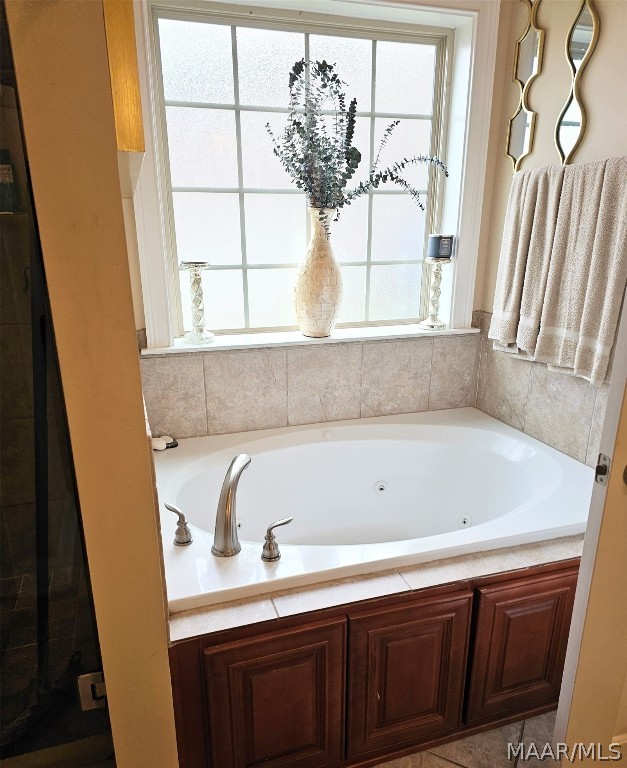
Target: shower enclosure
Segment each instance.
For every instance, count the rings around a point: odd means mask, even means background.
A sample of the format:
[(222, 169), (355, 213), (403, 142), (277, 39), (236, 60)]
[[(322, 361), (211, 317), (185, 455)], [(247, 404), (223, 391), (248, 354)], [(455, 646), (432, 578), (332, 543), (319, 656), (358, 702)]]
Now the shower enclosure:
[(105, 701), (81, 701), (77, 682), (78, 676), (102, 670), (66, 417), (34, 207), (20, 122), (19, 99), (3, 5), (0, 5), (0, 536), (1, 641), (0, 716), (0, 764), (23, 765), (18, 756), (37, 752), (36, 764), (73, 768), (112, 758), (113, 750)]

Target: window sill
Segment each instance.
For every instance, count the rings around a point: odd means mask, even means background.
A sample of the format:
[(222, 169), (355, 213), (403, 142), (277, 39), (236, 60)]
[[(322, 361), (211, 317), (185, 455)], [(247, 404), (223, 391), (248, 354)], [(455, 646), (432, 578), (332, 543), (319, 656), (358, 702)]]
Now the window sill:
[(189, 345), (180, 338), (175, 339), (172, 346), (140, 350), (143, 356), (178, 354), (262, 348), (282, 346), (305, 346), (370, 341), (377, 341), (444, 336), (468, 335), (479, 333), (479, 328), (447, 329), (438, 331), (421, 329), (418, 324), (410, 325), (376, 326), (357, 328), (347, 328), (335, 329), (330, 337), (322, 338), (311, 338), (303, 336), (299, 331), (270, 332), (262, 333), (217, 335), (212, 343), (204, 345)]

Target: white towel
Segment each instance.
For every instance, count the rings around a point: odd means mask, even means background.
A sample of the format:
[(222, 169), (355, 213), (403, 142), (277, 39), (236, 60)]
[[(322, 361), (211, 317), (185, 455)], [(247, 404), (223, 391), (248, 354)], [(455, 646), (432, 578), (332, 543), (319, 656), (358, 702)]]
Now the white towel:
[(495, 340), (495, 347), (516, 353), (525, 352), (527, 357), (533, 355), (540, 323), (552, 244), (554, 235), (564, 171), (563, 166), (541, 168), (514, 174), (506, 214), (497, 279), (493, 313), (488, 338)]
[(536, 359), (571, 371), (597, 385), (607, 379), (620, 311), (627, 281), (627, 156), (600, 162), (568, 166), (565, 171), (538, 338), (534, 353)]

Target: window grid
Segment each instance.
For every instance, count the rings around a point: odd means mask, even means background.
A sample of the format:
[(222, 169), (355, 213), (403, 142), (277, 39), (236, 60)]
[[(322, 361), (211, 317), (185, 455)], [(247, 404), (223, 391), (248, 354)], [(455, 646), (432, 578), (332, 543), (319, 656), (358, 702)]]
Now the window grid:
[[(284, 188), (267, 188), (245, 187), (243, 183), (243, 161), (241, 123), (241, 112), (260, 112), (288, 114), (288, 107), (260, 106), (240, 104), (239, 97), (237, 38), (238, 25), (230, 25), (234, 96), (234, 104), (172, 100), (162, 99), (163, 107), (179, 107), (227, 110), (234, 112), (235, 122), (238, 187), (194, 187), (174, 186), (169, 182), (169, 198), (171, 235), (170, 241), (174, 262), (178, 268), (172, 192), (216, 192), (239, 195), (240, 238), (242, 264), (210, 266), (208, 271), (241, 271), (244, 305), (244, 328), (230, 329), (213, 329), (223, 333), (240, 333), (245, 331), (294, 330), (297, 326), (250, 327), (250, 316), (248, 286), (248, 270), (293, 269), (299, 267), (299, 262), (274, 264), (247, 264), (246, 219), (244, 194), (287, 194), (304, 195), (303, 191), (294, 187)], [(429, 114), (374, 111), (376, 88), (376, 53), (377, 39), (372, 39), (371, 84), (370, 110), (356, 112), (356, 116), (369, 119), (370, 154), (368, 167), (372, 166), (376, 150), (376, 118), (430, 121), (430, 155), (437, 154), (440, 142), (435, 128), (442, 106), (438, 101), (440, 88), (439, 83), (443, 78), (443, 43), (420, 39), (421, 44), (433, 45), (436, 49), (435, 56), (433, 90), (433, 111)], [(368, 192), (368, 199), (366, 259), (356, 261), (338, 261), (342, 266), (353, 267), (366, 266), (366, 283), (364, 301), (364, 321), (338, 323), (338, 327), (345, 327), (394, 323), (413, 323), (420, 318), (403, 318), (381, 321), (370, 321), (370, 285), (372, 257), (373, 198), (379, 195), (407, 195), (404, 190), (389, 188)], [(430, 195), (426, 189), (419, 189), (420, 194), (426, 197), (424, 243), (429, 231), (433, 230), (437, 215), (438, 179), (428, 167), (428, 183), (432, 190)], [(181, 300), (180, 271), (176, 268), (174, 272), (179, 335), (184, 333)], [(378, 266), (424, 264), (424, 258), (380, 260), (373, 262)], [(305, 59), (309, 59), (309, 33), (294, 29), (304, 35)], [(423, 275), (420, 303), (421, 312), (425, 302), (425, 275)], [(306, 240), (310, 238), (310, 218), (304, 211), (306, 226)], [(164, 155), (169, 180), (169, 162), (167, 151)], [(334, 114), (334, 110), (324, 110), (322, 114)], [(318, 30), (312, 34), (322, 34)]]
[[(247, 252), (243, 182), (243, 163), (241, 133), (241, 112), (239, 104), (239, 80), (236, 27), (231, 25), (232, 60), (235, 110), (236, 144), (239, 206), (240, 236), (242, 263), (242, 282), (244, 306), (244, 326), (247, 330), (250, 326), (249, 317), (250, 317), (248, 287)], [(182, 326), (182, 316), (180, 322)]]

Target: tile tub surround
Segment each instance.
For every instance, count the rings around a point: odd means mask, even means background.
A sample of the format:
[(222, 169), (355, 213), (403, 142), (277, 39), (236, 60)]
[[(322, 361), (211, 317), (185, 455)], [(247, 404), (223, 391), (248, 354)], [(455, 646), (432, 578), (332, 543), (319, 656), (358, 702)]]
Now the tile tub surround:
[(140, 358), (145, 401), (153, 435), (169, 434), (181, 438), (384, 415), (473, 406), (592, 467), (596, 463), (608, 392), (607, 384), (592, 388), (585, 380), (549, 370), (545, 365), (518, 359), (493, 349), (487, 335), (491, 313), (476, 311), (472, 323), (481, 330), (481, 334), (313, 344), (244, 349), (183, 352), (167, 355), (151, 355)]
[(554, 540), (459, 556), (365, 576), (346, 578), (283, 591), (264, 596), (258, 596), (207, 607), (175, 612), (170, 614), (170, 639), (172, 643), (205, 634), (369, 599), (427, 588), (457, 581), (522, 569), (548, 563), (580, 557), (583, 549), (583, 534)]
[(218, 434), (382, 415), (408, 413), (474, 405), (479, 354), (479, 335), (475, 332), (464, 335), (326, 344), (203, 352), (197, 351), (172, 355), (142, 357), (140, 361), (146, 407), (153, 435), (169, 434), (178, 438)]
[(491, 314), (487, 312), (475, 312), (472, 322), (481, 329), (480, 355), (476, 407), (488, 414), (520, 430), (589, 466), (596, 466), (608, 392), (608, 385), (592, 386), (583, 379), (566, 374), (549, 370), (546, 365), (518, 359), (506, 353), (493, 350), (492, 343), (487, 337)]

